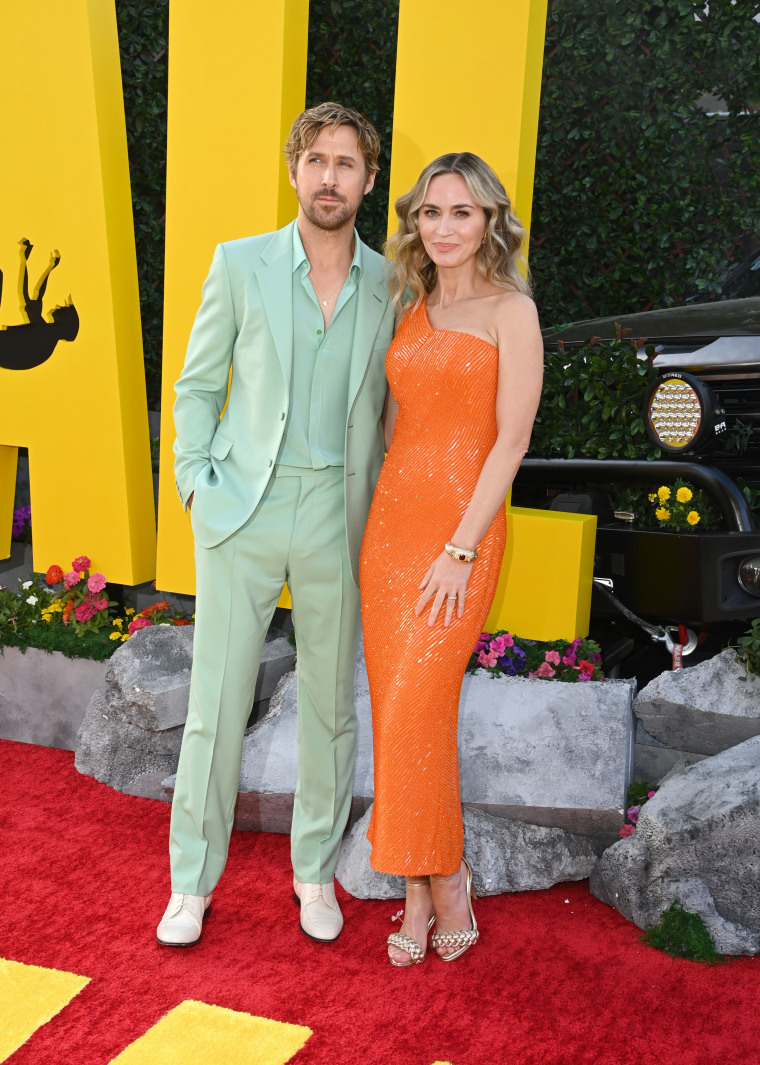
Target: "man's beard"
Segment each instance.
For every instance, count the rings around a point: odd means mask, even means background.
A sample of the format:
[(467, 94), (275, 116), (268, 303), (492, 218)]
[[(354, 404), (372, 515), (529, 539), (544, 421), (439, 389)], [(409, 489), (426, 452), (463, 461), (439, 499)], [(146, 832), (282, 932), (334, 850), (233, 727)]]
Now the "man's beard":
[(315, 194), (310, 203), (305, 202), (299, 197), (299, 203), (308, 220), (316, 227), (328, 231), (333, 231), (341, 228), (352, 222), (359, 207), (354, 208), (343, 198), (334, 193), (333, 197), (340, 200), (338, 204), (322, 205), (316, 199), (321, 194)]

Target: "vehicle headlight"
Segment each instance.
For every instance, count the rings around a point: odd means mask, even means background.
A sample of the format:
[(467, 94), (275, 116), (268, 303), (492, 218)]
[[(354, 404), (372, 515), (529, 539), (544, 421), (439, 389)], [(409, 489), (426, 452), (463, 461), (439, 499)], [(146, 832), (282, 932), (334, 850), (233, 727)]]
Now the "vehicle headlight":
[(717, 436), (726, 429), (723, 409), (716, 407), (715, 398), (710, 388), (698, 379), (687, 373), (672, 372), (655, 381), (647, 401), (645, 411), (646, 428), (650, 437), (664, 452), (673, 453), (688, 451), (708, 450)]
[(760, 555), (756, 555), (743, 559), (738, 568), (738, 581), (743, 590), (752, 595), (760, 598)]

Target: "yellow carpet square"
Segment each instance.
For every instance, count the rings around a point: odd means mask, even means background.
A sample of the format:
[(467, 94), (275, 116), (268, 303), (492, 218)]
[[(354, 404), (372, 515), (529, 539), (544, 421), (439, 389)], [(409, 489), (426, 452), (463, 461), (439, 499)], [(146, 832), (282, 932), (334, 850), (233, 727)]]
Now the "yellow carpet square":
[(221, 1062), (243, 1062), (247, 1065), (285, 1065), (304, 1045), (313, 1032), (308, 1028), (271, 1020), (187, 999), (181, 1003), (112, 1061), (121, 1065), (217, 1065)]
[(0, 1062), (4, 1062), (43, 1025), (67, 1005), (89, 982), (89, 978), (66, 972), (0, 959), (0, 1016), (3, 1020), (0, 1030)]

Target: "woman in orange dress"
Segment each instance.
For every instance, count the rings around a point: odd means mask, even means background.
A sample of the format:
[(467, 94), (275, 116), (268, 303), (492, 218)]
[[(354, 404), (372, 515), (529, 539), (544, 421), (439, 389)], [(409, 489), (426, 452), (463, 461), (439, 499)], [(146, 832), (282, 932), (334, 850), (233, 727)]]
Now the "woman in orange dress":
[(387, 456), (375, 493), (362, 548), (361, 590), (365, 649), (373, 713), (375, 799), (369, 832), (374, 869), (406, 877), (406, 904), (402, 929), (388, 938), (391, 963), (406, 966), (424, 960), (429, 929), (436, 922), (431, 944), (444, 960), (454, 960), (478, 939), (471, 899), (471, 870), (464, 859), (457, 748), (458, 707), (464, 670), (490, 609), (501, 566), (505, 540), (505, 497), (528, 445), (541, 390), (543, 350), (535, 307), (519, 269), (524, 231), (497, 176), (483, 160), (469, 152), (441, 156), (426, 167), (412, 190), (395, 204), (400, 227), (386, 248), (393, 263), (392, 287), (400, 321), (385, 364), (390, 387), (384, 417)]

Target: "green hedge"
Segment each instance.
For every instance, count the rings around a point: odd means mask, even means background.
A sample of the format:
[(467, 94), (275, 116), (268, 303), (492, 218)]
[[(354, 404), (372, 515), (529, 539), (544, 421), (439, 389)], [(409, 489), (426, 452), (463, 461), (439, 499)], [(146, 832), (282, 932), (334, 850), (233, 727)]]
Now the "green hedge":
[[(533, 210), (531, 264), (544, 325), (679, 304), (692, 292), (716, 296), (740, 256), (745, 233), (760, 236), (760, 113), (743, 114), (760, 101), (760, 25), (752, 18), (759, 11), (757, 3), (710, 3), (675, 0), (614, 0), (581, 6), (574, 0), (550, 0), (539, 129), (539, 141)], [(710, 117), (694, 103), (707, 91), (726, 101), (728, 117)]]
[[(530, 258), (540, 313), (544, 325), (681, 303), (690, 296), (717, 298), (730, 274), (760, 232), (760, 114), (751, 110), (760, 99), (760, 24), (753, 19), (759, 5), (749, 2), (704, 4), (677, 0), (613, 0), (583, 5), (574, 0), (550, 0), (544, 64)], [(149, 407), (159, 407), (166, 120), (167, 0), (117, 0), (139, 269)], [(377, 124), (383, 143), (380, 178), (360, 211), (361, 232), (372, 246), (381, 247), (386, 229), (398, 0), (311, 0), (306, 103), (334, 97), (361, 109)], [(728, 117), (709, 117), (694, 105), (709, 90), (727, 102)], [(750, 295), (760, 287), (760, 271), (753, 272), (735, 294)], [(420, 103), (420, 122), (435, 101)], [(476, 86), (466, 87), (477, 107)]]

